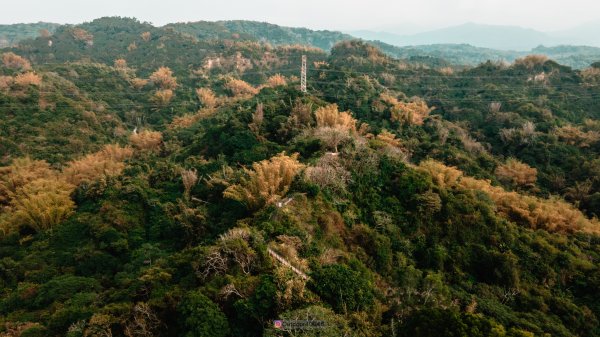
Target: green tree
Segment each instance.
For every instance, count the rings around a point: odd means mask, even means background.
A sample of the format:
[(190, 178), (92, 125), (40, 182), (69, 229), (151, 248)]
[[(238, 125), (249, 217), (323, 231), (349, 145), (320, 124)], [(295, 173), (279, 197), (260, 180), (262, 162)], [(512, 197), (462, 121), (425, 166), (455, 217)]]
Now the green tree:
[(229, 334), (229, 326), (226, 317), (217, 305), (199, 291), (191, 291), (184, 299), (179, 306), (178, 311), (180, 314), (180, 326), (185, 337), (223, 337)]

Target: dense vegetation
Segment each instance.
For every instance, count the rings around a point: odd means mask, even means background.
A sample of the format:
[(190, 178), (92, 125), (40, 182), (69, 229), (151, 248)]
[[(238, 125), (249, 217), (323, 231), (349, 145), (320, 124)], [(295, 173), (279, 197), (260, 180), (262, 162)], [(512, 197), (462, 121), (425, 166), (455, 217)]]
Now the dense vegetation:
[[(600, 224), (596, 218), (600, 211), (600, 65), (577, 71), (540, 56), (527, 56), (510, 64), (487, 62), (464, 70), (445, 64), (424, 66), (422, 60), (393, 59), (373, 46), (356, 40), (339, 43), (328, 54), (312, 47), (272, 45), (219, 35), (204, 39), (128, 19), (106, 18), (78, 26), (60, 26), (52, 36), (42, 36), (2, 51), (0, 73), (0, 330), (2, 336), (562, 336), (600, 336)], [(273, 319), (323, 321), (320, 330), (275, 329)], [(309, 56), (308, 93), (299, 91), (299, 67), (301, 54)]]
[(0, 25), (0, 49), (17, 45), (19, 42), (26, 39), (35, 38), (41, 35), (45, 35), (54, 31), (59, 25), (59, 24), (39, 22), (40, 23), (27, 24)]

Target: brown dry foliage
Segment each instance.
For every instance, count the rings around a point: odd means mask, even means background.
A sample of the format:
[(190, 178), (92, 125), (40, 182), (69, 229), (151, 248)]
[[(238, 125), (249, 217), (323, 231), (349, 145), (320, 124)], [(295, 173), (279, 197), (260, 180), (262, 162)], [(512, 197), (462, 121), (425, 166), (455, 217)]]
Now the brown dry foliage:
[(217, 104), (217, 99), (213, 91), (209, 88), (197, 88), (196, 91), (198, 98), (203, 105), (207, 108), (212, 108), (216, 106)]
[(93, 35), (85, 30), (81, 28), (76, 28), (72, 29), (71, 33), (74, 39), (78, 41), (84, 41), (88, 43), (92, 41), (93, 39)]
[(132, 134), (130, 137), (130, 142), (136, 149), (144, 151), (158, 151), (162, 143), (162, 135), (159, 131), (154, 131), (144, 130), (144, 131), (137, 133)]
[(351, 179), (351, 174), (340, 162), (337, 157), (328, 155), (326, 155), (318, 160), (315, 166), (307, 167), (304, 172), (304, 176), (307, 181), (318, 186), (322, 189), (327, 189), (335, 193), (343, 193), (347, 191), (347, 186)]
[(52, 170), (47, 162), (40, 160), (34, 160), (28, 157), (23, 158), (14, 159), (10, 166), (0, 167), (0, 205), (9, 203), (14, 196), (17, 190), (37, 179), (55, 177), (56, 173)]
[(282, 198), (287, 192), (295, 176), (304, 166), (297, 160), (298, 154), (288, 156), (282, 153), (268, 160), (264, 160), (253, 164), (251, 169), (244, 168), (244, 175), (240, 180), (239, 184), (235, 184), (228, 187), (223, 193), (224, 197), (236, 200), (242, 202), (250, 209), (257, 209), (267, 204), (271, 204)]
[(30, 62), (26, 59), (12, 52), (2, 53), (2, 62), (4, 66), (5, 67), (10, 69), (23, 70), (31, 70), (31, 66)]
[(120, 174), (125, 167), (124, 161), (133, 155), (133, 149), (130, 147), (121, 147), (116, 144), (111, 145), (107, 145), (100, 151), (86, 156), (78, 160), (70, 162), (63, 171), (63, 175), (66, 181), (74, 185), (79, 185), (83, 183), (89, 183), (107, 176), (115, 176)]
[(127, 67), (127, 61), (124, 59), (116, 59), (114, 62), (114, 67), (118, 69), (126, 69)]
[(149, 32), (144, 32), (140, 34), (140, 38), (141, 37), (143, 41), (148, 42), (151, 38), (151, 33)]
[(71, 200), (70, 195), (74, 190), (75, 186), (66, 182), (65, 180), (56, 177), (47, 179), (43, 178), (32, 181), (16, 191), (15, 195), (10, 204), (10, 211), (11, 209), (8, 231), (13, 230), (23, 226), (28, 226), (38, 231), (49, 229), (62, 222), (73, 213), (76, 204)]
[(515, 60), (514, 65), (520, 65), (524, 66), (529, 69), (531, 69), (535, 67), (535, 66), (542, 65), (550, 59), (547, 56), (543, 55), (529, 55), (522, 58)]
[(9, 90), (14, 81), (13, 77), (9, 76), (0, 76), (0, 90), (3, 91)]
[(42, 77), (32, 72), (29, 72), (21, 74), (17, 75), (14, 79), (14, 84), (19, 87), (21, 88), (25, 88), (31, 85), (36, 86), (40, 86), (42, 83)]
[(148, 84), (149, 81), (145, 79), (138, 78), (134, 78), (130, 80), (130, 85), (131, 83), (132, 87), (138, 90), (144, 87)]
[(172, 90), (176, 88), (178, 84), (176, 79), (173, 75), (173, 72), (167, 67), (161, 67), (153, 73), (149, 78), (151, 82), (158, 86), (160, 88), (164, 90)]
[(578, 146), (583, 148), (588, 147), (600, 141), (600, 132), (594, 130), (586, 131), (584, 132), (581, 128), (570, 125), (567, 125), (556, 129), (552, 132), (560, 139), (570, 145)]
[(581, 71), (581, 75), (584, 80), (584, 81), (588, 82), (596, 80), (600, 80), (600, 68), (591, 67)]
[(356, 120), (352, 116), (350, 112), (339, 112), (337, 104), (331, 104), (326, 106), (318, 108), (315, 112), (316, 119), (317, 123), (317, 127), (321, 128), (322, 127), (338, 128), (349, 131), (356, 131)]
[(156, 104), (160, 106), (165, 106), (169, 104), (172, 99), (174, 94), (172, 90), (170, 89), (166, 89), (162, 90), (157, 90), (154, 94), (151, 100)]
[(537, 170), (524, 163), (521, 162), (513, 158), (509, 158), (506, 163), (500, 165), (496, 168), (495, 173), (499, 180), (505, 183), (517, 186), (524, 187), (530, 187), (535, 185), (537, 178)]
[(427, 106), (426, 102), (420, 100), (413, 102), (406, 103), (400, 101), (393, 105), (391, 109), (391, 120), (412, 125), (423, 125), (424, 120), (434, 108), (431, 108)]
[(181, 170), (180, 175), (181, 173), (182, 180), (184, 187), (184, 195), (189, 198), (190, 192), (193, 187), (198, 181), (198, 177), (197, 170), (195, 169), (191, 169), (187, 170)]
[(27, 322), (6, 322), (4, 325), (4, 332), (0, 333), (0, 337), (20, 337), (26, 331), (33, 328), (40, 328), (43, 326), (39, 323)]
[(171, 129), (182, 128), (186, 128), (192, 126), (196, 122), (202, 119), (209, 117), (217, 111), (215, 109), (207, 108), (202, 108), (198, 112), (175, 117), (172, 122), (167, 127)]
[(285, 77), (279, 74), (275, 74), (267, 79), (267, 83), (266, 86), (269, 87), (273, 88), (279, 86), (283, 86), (287, 85), (287, 82)]
[(247, 97), (255, 95), (258, 93), (258, 90), (248, 83), (242, 80), (238, 79), (231, 78), (226, 82), (225, 87), (235, 97)]
[(419, 165), (418, 169), (431, 175), (438, 186), (445, 189), (458, 188), (464, 190), (475, 190), (482, 191), (489, 195), (495, 204), (500, 215), (510, 220), (533, 229), (543, 229), (553, 232), (570, 232), (581, 231), (591, 233), (600, 233), (600, 222), (596, 219), (589, 219), (579, 210), (572, 205), (558, 198), (544, 199), (515, 192), (509, 192), (500, 187), (492, 186), (489, 180), (481, 180), (464, 176), (460, 170), (432, 160), (426, 160)]
[(252, 118), (252, 122), (248, 125), (250, 130), (258, 137), (260, 135), (260, 131), (262, 124), (264, 120), (264, 107), (262, 103), (258, 103), (254, 113), (253, 112)]
[(397, 147), (401, 145), (401, 141), (398, 139), (396, 139), (396, 135), (384, 129), (377, 135), (376, 139), (377, 139), (391, 146)]

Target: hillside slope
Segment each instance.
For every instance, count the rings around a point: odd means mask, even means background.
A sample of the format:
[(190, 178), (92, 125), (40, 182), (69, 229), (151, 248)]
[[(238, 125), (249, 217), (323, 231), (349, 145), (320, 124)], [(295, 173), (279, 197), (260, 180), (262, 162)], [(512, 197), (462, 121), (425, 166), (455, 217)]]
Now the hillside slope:
[[(61, 27), (52, 37), (40, 37), (1, 53), (0, 110), (0, 333), (9, 336), (315, 336), (586, 336), (600, 336), (600, 160), (600, 68), (575, 70), (540, 56), (526, 57), (509, 64), (489, 62), (468, 69), (434, 68), (393, 58), (362, 40), (337, 43), (328, 54), (319, 49), (296, 46), (271, 46), (253, 41), (214, 37), (201, 39), (128, 19), (106, 18), (78, 26)], [(307, 93), (300, 91), (299, 60), (304, 53), (309, 57)], [(314, 329), (302, 330), (293, 320), (314, 321)], [(281, 330), (273, 322), (283, 320)]]

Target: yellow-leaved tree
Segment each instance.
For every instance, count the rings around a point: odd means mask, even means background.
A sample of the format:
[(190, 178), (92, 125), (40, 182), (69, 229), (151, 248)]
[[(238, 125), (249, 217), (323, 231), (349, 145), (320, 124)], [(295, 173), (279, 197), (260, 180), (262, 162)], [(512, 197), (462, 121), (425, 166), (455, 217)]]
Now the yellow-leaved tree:
[(177, 81), (172, 72), (170, 68), (166, 67), (161, 67), (153, 73), (149, 78), (151, 82), (158, 86), (161, 90), (173, 90), (178, 86)]
[(0, 205), (9, 203), (15, 195), (16, 191), (31, 182), (38, 179), (53, 177), (56, 175), (47, 162), (40, 160), (34, 160), (28, 157), (14, 159), (10, 166), (0, 167)]
[(10, 69), (23, 70), (30, 70), (31, 66), (30, 62), (26, 59), (12, 52), (2, 53), (2, 62), (4, 66)]
[(339, 112), (337, 104), (331, 104), (326, 106), (318, 108), (315, 112), (317, 123), (317, 127), (326, 127), (339, 128), (350, 131), (356, 131), (356, 120), (352, 116), (350, 112)]
[(89, 183), (99, 179), (105, 176), (115, 176), (120, 174), (125, 167), (124, 161), (133, 155), (133, 149), (130, 147), (123, 147), (115, 144), (113, 145), (107, 145), (100, 151), (86, 156), (78, 160), (72, 161), (68, 165), (63, 171), (63, 177), (70, 183), (74, 185), (79, 185), (83, 183)]
[(246, 205), (249, 209), (255, 210), (267, 204), (273, 203), (280, 199), (287, 193), (294, 178), (304, 166), (298, 160), (298, 153), (288, 156), (282, 153), (270, 159), (261, 161), (253, 164), (251, 169), (244, 168), (244, 175), (238, 184), (230, 185), (224, 192), (224, 197), (239, 201)]
[(70, 195), (74, 190), (75, 186), (58, 177), (50, 178), (44, 178), (35, 180), (16, 191), (15, 196), (12, 200), (10, 205), (11, 211), (11, 219), (10, 224), (13, 229), (23, 226), (29, 226), (37, 231), (41, 231), (50, 229), (63, 221), (72, 214), (75, 208), (75, 204), (71, 199)]
[(142, 151), (156, 151), (160, 150), (160, 147), (162, 143), (162, 133), (157, 131), (144, 130), (138, 133), (135, 133), (131, 135), (129, 140), (134, 147), (135, 148)]
[(496, 207), (498, 213), (505, 218), (533, 229), (543, 229), (553, 232), (571, 232), (580, 231), (596, 234), (600, 233), (600, 222), (596, 219), (589, 219), (579, 210), (572, 205), (558, 198), (543, 199), (533, 196), (507, 191), (500, 187), (491, 185), (490, 181), (464, 176), (462, 172), (456, 168), (447, 166), (434, 160), (426, 160), (419, 165), (418, 170), (425, 172), (432, 176), (434, 182), (440, 189), (454, 189), (482, 191), (490, 196)]
[(537, 178), (537, 170), (524, 163), (523, 163), (518, 160), (513, 158), (509, 158), (505, 164), (501, 164), (496, 168), (495, 173), (499, 180), (504, 183), (509, 184), (514, 186), (525, 187), (531, 187), (535, 185)]

